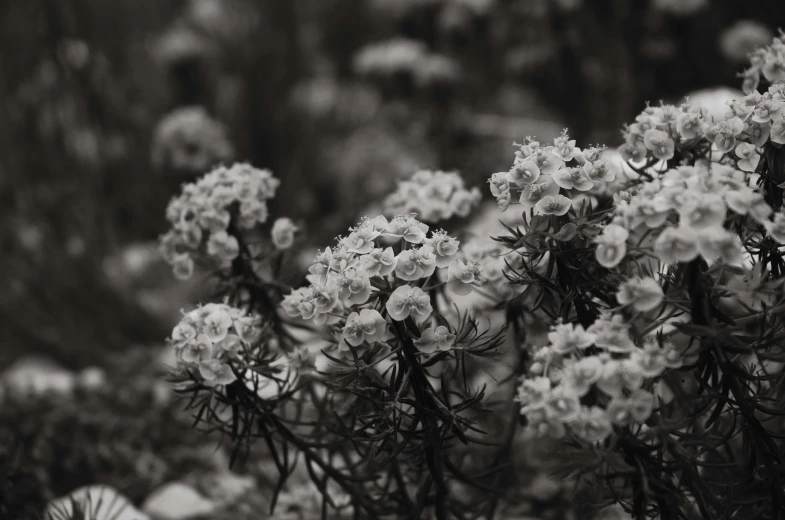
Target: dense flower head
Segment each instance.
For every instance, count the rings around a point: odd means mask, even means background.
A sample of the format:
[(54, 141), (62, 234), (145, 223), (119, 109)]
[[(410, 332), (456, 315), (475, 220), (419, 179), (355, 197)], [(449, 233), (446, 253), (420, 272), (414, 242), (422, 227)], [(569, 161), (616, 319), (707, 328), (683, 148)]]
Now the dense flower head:
[[(737, 230), (740, 217), (744, 216), (766, 229), (774, 228), (773, 211), (760, 190), (751, 186), (753, 173), (726, 164), (716, 163), (704, 163), (697, 166), (682, 166), (668, 170), (649, 181), (638, 183), (635, 193), (615, 198), (614, 220), (597, 239), (597, 259), (605, 267), (614, 267), (622, 261), (627, 251), (627, 240), (639, 242), (643, 233), (650, 234), (654, 242), (645, 242), (641, 247), (649, 247), (661, 262), (668, 265), (691, 261), (699, 256), (710, 262), (720, 261), (733, 265), (741, 265), (743, 258), (743, 246)], [(608, 239), (608, 230), (611, 226), (625, 232), (617, 231), (618, 240)]]
[[(176, 275), (183, 279), (189, 278), (193, 272), (194, 256), (198, 253), (202, 253), (224, 265), (228, 264), (239, 255), (239, 244), (236, 237), (229, 233), (230, 223), (234, 220), (238, 228), (249, 229), (268, 220), (267, 200), (273, 198), (280, 181), (271, 175), (270, 171), (257, 169), (245, 163), (238, 163), (228, 168), (221, 166), (214, 169), (194, 183), (185, 184), (180, 195), (173, 198), (167, 207), (166, 216), (172, 228), (160, 238), (160, 250), (165, 260), (172, 265)], [(290, 245), (288, 234), (294, 233), (293, 224), (281, 228), (280, 223), (272, 235), (283, 245)]]
[(353, 67), (358, 76), (382, 80), (388, 80), (400, 75), (408, 76), (418, 86), (425, 87), (436, 85), (452, 84), (461, 79), (461, 73), (458, 64), (450, 58), (441, 54), (431, 52), (426, 45), (419, 41), (403, 38), (393, 38), (386, 40), (365, 45), (353, 58)]
[[(470, 246), (467, 255), (463, 254), (460, 241), (443, 230), (432, 231), (412, 214), (402, 214), (389, 220), (384, 217), (364, 218), (343, 237), (339, 237), (335, 247), (318, 252), (309, 270), (309, 286), (295, 289), (283, 299), (281, 306), (289, 316), (336, 326), (339, 350), (368, 346), (387, 340), (393, 323), (413, 320), (421, 325), (432, 322), (433, 307), (432, 292), (440, 288), (445, 297), (467, 294), (487, 283), (483, 270), (486, 265), (496, 283), (503, 279), (504, 259), (486, 258), (488, 254)], [(455, 334), (440, 324), (424, 329), (416, 345), (426, 352), (447, 349)]]
[(152, 160), (157, 168), (169, 168), (176, 171), (193, 173), (202, 172), (218, 164), (232, 159), (234, 152), (225, 127), (209, 115), (203, 107), (192, 106), (177, 109), (166, 116), (159, 122), (153, 137)]
[(785, 80), (785, 35), (781, 34), (777, 37), (775, 37), (772, 43), (768, 46), (758, 48), (750, 55), (751, 67), (744, 71), (742, 75), (744, 79), (743, 89), (745, 93), (750, 93), (756, 90), (761, 80), (761, 76), (770, 83)]
[(532, 137), (527, 137), (523, 144), (514, 144), (517, 148), (513, 165), (508, 172), (494, 173), (489, 180), (491, 193), (496, 199), (502, 212), (512, 204), (520, 204), (526, 212), (531, 211), (535, 214), (553, 215), (562, 216), (575, 207), (574, 201), (584, 192), (599, 192), (605, 190), (610, 182), (615, 180), (621, 166), (609, 155), (603, 147), (590, 147), (582, 150), (576, 146), (576, 141), (570, 139), (566, 130), (555, 138), (552, 145), (544, 146)]
[(384, 211), (386, 215), (416, 213), (419, 219), (425, 222), (434, 223), (456, 217), (467, 217), (470, 213), (479, 203), (481, 199), (481, 194), (478, 188), (467, 189), (461, 176), (456, 172), (449, 172), (425, 170), (420, 170), (410, 178), (399, 183), (397, 189), (384, 200)]
[(612, 425), (625, 426), (644, 423), (655, 409), (655, 399), (651, 389), (658, 378), (668, 369), (679, 368), (683, 363), (680, 352), (670, 343), (648, 335), (639, 345), (630, 337), (629, 326), (620, 314), (604, 313), (586, 330), (581, 325), (559, 322), (553, 326), (548, 336), (549, 344), (534, 351), (531, 375), (521, 379), (516, 400), (521, 404), (521, 413), (530, 420), (527, 428), (540, 435), (547, 435), (558, 438), (569, 431), (589, 443), (601, 442), (612, 434)]
[(209, 303), (185, 314), (173, 330), (169, 342), (170, 346), (176, 350), (177, 369), (186, 370), (209, 386), (230, 384), (238, 378), (230, 363), (233, 360), (237, 361), (239, 368), (255, 349), (259, 349), (264, 330), (262, 322), (258, 316), (250, 315), (239, 309), (225, 304)]

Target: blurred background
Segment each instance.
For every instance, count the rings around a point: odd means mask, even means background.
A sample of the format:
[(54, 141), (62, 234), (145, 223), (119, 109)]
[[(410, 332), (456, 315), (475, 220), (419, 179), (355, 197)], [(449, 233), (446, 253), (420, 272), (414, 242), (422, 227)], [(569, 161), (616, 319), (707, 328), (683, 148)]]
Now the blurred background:
[(785, 3), (775, 0), (249, 0), (5, 0), (0, 3), (0, 261), (0, 369), (8, 380), (32, 363), (71, 371), (122, 364), (131, 372), (130, 352), (162, 343), (181, 309), (197, 299), (202, 289), (175, 281), (168, 267), (157, 259), (156, 238), (166, 230), (165, 205), (183, 182), (192, 181), (216, 163), (239, 160), (270, 169), (283, 181), (273, 206), (306, 226), (309, 243), (323, 246), (419, 168), (461, 171), (469, 186), (481, 186), (491, 173), (510, 167), (514, 142), (532, 134), (547, 142), (567, 127), (580, 146), (597, 143), (616, 147), (621, 141), (619, 129), (649, 102), (676, 101), (693, 92), (711, 102), (736, 91), (749, 51), (769, 42), (779, 27), (785, 27)]

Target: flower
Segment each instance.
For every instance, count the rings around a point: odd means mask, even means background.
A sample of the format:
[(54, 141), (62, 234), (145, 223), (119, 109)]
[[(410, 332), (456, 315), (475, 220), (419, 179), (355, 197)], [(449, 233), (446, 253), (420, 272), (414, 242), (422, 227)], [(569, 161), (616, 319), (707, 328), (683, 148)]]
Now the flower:
[(615, 396), (608, 405), (607, 412), (611, 422), (620, 426), (627, 426), (634, 422), (642, 423), (647, 420), (653, 410), (654, 402), (654, 396), (650, 393), (639, 389), (631, 393), (629, 397)]
[(603, 362), (596, 356), (589, 356), (567, 364), (565, 367), (562, 379), (562, 384), (570, 387), (580, 396), (585, 395), (589, 390), (592, 384), (596, 383), (602, 375), (603, 369)]
[(375, 248), (361, 258), (361, 264), (365, 272), (369, 276), (386, 276), (393, 272), (397, 263), (397, 259), (391, 247), (385, 249)]
[(579, 416), (581, 407), (578, 395), (573, 389), (567, 386), (560, 385), (553, 390), (548, 398), (546, 406), (552, 417), (559, 421), (564, 422), (572, 421)]
[(402, 280), (412, 281), (422, 278), (426, 278), (432, 275), (436, 268), (436, 258), (431, 247), (426, 245), (418, 249), (410, 249), (402, 251), (396, 258), (395, 269), (395, 275)]
[(559, 194), (559, 186), (550, 175), (543, 175), (538, 178), (537, 182), (525, 186), (520, 195), (519, 200), (525, 212), (535, 207), (535, 205), (545, 197)]
[(541, 408), (545, 406), (550, 395), (551, 389), (551, 382), (549, 378), (540, 376), (538, 377), (523, 379), (518, 388), (516, 399), (522, 406), (521, 413), (525, 413), (524, 410), (528, 411), (531, 410)]
[(553, 179), (558, 186), (565, 189), (575, 189), (581, 191), (587, 191), (594, 187), (594, 182), (590, 180), (583, 168), (577, 167), (575, 168), (562, 168), (553, 174)]
[(566, 128), (559, 137), (554, 138), (554, 153), (560, 157), (563, 161), (567, 162), (574, 159), (581, 154), (581, 150), (575, 146), (576, 142), (575, 140), (570, 140)]
[(624, 228), (616, 224), (609, 224), (603, 229), (603, 233), (595, 238), (597, 245), (595, 256), (600, 265), (607, 268), (612, 268), (619, 264), (626, 254), (626, 241), (629, 236), (629, 232)]
[(748, 172), (754, 172), (760, 160), (760, 154), (758, 153), (754, 144), (746, 143), (742, 143), (737, 144), (735, 151), (736, 154), (739, 159), (736, 165), (742, 170)]
[(200, 362), (198, 366), (199, 372), (204, 379), (206, 383), (213, 385), (226, 385), (234, 382), (237, 378), (229, 365), (216, 359), (209, 359)]
[(456, 258), (448, 267), (448, 275), (447, 288), (452, 292), (458, 295), (466, 295), (472, 292), (472, 284), (481, 281), (480, 275), (481, 271), (480, 263), (473, 261), (465, 262)]
[(439, 326), (435, 328), (430, 327), (421, 334), (420, 338), (413, 342), (418, 347), (420, 351), (427, 353), (431, 353), (437, 350), (444, 351), (449, 350), (455, 342), (456, 334), (451, 334), (448, 328), (444, 326)]
[(704, 258), (711, 261), (720, 260), (727, 264), (741, 266), (743, 262), (743, 256), (744, 250), (739, 236), (723, 228), (708, 230), (699, 237), (698, 245), (698, 249)]
[(609, 396), (618, 396), (623, 394), (624, 390), (636, 390), (642, 386), (644, 377), (643, 373), (637, 363), (630, 359), (621, 360), (615, 359), (611, 359), (604, 363), (601, 378), (596, 382), (597, 387)]
[(275, 220), (271, 229), (271, 236), (274, 246), (279, 250), (285, 250), (290, 248), (294, 242), (294, 234), (298, 231), (299, 227), (295, 226), (292, 220), (286, 217), (282, 217)]
[(697, 230), (722, 226), (725, 220), (727, 212), (726, 204), (720, 195), (712, 195), (706, 194), (701, 197), (687, 200), (684, 204), (677, 209), (680, 215), (680, 224)]
[(654, 157), (661, 160), (670, 160), (674, 157), (675, 144), (667, 132), (652, 128), (645, 131), (643, 139), (644, 146), (653, 153)]
[(605, 348), (611, 352), (620, 353), (632, 351), (635, 347), (629, 335), (629, 325), (625, 323), (622, 316), (617, 314), (613, 315), (605, 313), (590, 326), (587, 331), (594, 335), (594, 344), (598, 347)]
[(214, 344), (222, 340), (227, 336), (229, 329), (233, 323), (231, 318), (225, 310), (217, 310), (204, 318), (205, 333)]
[(172, 265), (177, 278), (187, 279), (193, 274), (193, 256), (205, 254), (222, 265), (227, 265), (239, 255), (239, 244), (236, 237), (228, 232), (230, 224), (234, 218), (238, 227), (248, 229), (268, 219), (266, 200), (273, 198), (279, 182), (268, 170), (260, 170), (244, 163), (237, 163), (228, 168), (221, 166), (215, 168), (194, 183), (185, 184), (180, 195), (171, 199), (166, 210), (166, 217), (172, 228), (160, 238), (160, 249), (165, 261)]
[(534, 161), (526, 159), (528, 160), (516, 161), (515, 163), (506, 175), (506, 180), (520, 187), (524, 187), (536, 181), (540, 176), (540, 170)]
[(402, 321), (411, 315), (414, 319), (423, 320), (429, 316), (433, 310), (430, 301), (430, 297), (426, 294), (420, 288), (404, 285), (397, 288), (390, 296), (386, 304), (386, 308), (392, 319), (398, 321)]
[(202, 172), (216, 164), (230, 160), (235, 153), (228, 137), (226, 127), (211, 117), (203, 107), (191, 106), (178, 109), (166, 115), (158, 124), (153, 135), (152, 158), (153, 164), (158, 168), (170, 168), (177, 171), (194, 172)]
[(364, 342), (371, 343), (382, 340), (386, 332), (386, 321), (378, 311), (370, 309), (362, 309), (358, 315), (357, 311), (350, 314), (343, 329), (343, 338), (348, 344), (356, 347)]
[(588, 442), (600, 442), (607, 438), (612, 432), (612, 426), (607, 413), (601, 408), (597, 406), (587, 407), (583, 406), (574, 420), (569, 423), (570, 427), (579, 437)]
[(544, 197), (535, 204), (534, 208), (536, 214), (543, 214), (547, 215), (552, 214), (560, 216), (566, 214), (569, 210), (572, 203), (571, 199), (561, 195), (550, 195)]
[[(397, 189), (384, 200), (384, 213), (390, 215), (416, 213), (421, 220), (432, 223), (451, 218), (455, 216), (464, 217), (468, 216), (473, 208), (480, 202), (481, 196), (478, 188), (467, 189), (461, 176), (456, 172), (449, 172), (425, 170), (419, 170), (412, 177), (399, 183)], [(497, 190), (492, 183), (491, 191), (498, 199), (500, 192), (510, 189), (505, 181), (501, 179)]]
[(582, 350), (587, 348), (593, 344), (596, 338), (594, 334), (586, 331), (580, 324), (560, 323), (552, 328), (551, 332), (548, 333), (548, 338), (551, 344), (553, 351), (560, 354), (566, 354), (576, 350)]
[(188, 363), (193, 363), (210, 358), (213, 353), (212, 342), (209, 337), (204, 334), (199, 334), (195, 339), (184, 346), (181, 351), (181, 359)]
[(697, 235), (693, 229), (685, 227), (668, 227), (656, 239), (654, 245), (654, 253), (663, 263), (671, 265), (682, 262), (689, 262), (696, 258), (699, 254), (697, 240)]
[(661, 375), (666, 367), (663, 351), (658, 344), (655, 339), (649, 338), (644, 344), (642, 349), (637, 349), (630, 354), (630, 359), (638, 365), (642, 374), (646, 377), (652, 378)]
[(418, 221), (411, 215), (398, 215), (390, 221), (384, 229), (384, 234), (391, 237), (402, 238), (409, 243), (418, 244), (423, 243), (429, 228), (427, 225)]
[(453, 237), (448, 236), (445, 231), (441, 230), (432, 233), (432, 237), (425, 242), (431, 247), (436, 259), (436, 267), (441, 268), (448, 267), (458, 250), (460, 242)]
[(651, 311), (661, 303), (664, 296), (662, 289), (655, 279), (651, 277), (634, 277), (624, 282), (620, 287), (616, 296), (618, 302), (622, 305), (631, 305), (636, 311), (643, 312)]

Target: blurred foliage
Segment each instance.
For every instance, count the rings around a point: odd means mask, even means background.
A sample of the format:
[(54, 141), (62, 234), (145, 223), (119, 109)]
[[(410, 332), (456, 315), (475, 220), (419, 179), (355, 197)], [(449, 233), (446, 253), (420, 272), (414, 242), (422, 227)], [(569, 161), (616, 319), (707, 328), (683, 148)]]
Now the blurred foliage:
[[(114, 487), (134, 502), (139, 503), (153, 490), (164, 483), (194, 472), (225, 470), (226, 461), (215, 448), (216, 438), (190, 428), (191, 420), (182, 410), (182, 404), (172, 396), (170, 387), (160, 379), (160, 369), (147, 353), (135, 350), (116, 359), (111, 383), (105, 382), (99, 387), (77, 386), (72, 394), (50, 392), (34, 395), (9, 390), (4, 397), (0, 420), (0, 467), (4, 472), (0, 479), (0, 503), (17, 515), (2, 518), (35, 518), (30, 513), (37, 508), (39, 513), (47, 501), (66, 494), (81, 486), (100, 483)], [(29, 516), (23, 514), (26, 507)]]

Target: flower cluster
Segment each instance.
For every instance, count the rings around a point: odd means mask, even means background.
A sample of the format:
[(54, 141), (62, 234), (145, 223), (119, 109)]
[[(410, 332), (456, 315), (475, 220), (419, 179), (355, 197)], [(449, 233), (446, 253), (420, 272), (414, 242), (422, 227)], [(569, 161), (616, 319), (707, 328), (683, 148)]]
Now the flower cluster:
[(225, 304), (211, 303), (188, 312), (174, 328), (169, 343), (176, 350), (177, 368), (187, 370), (198, 376), (209, 386), (228, 384), (238, 379), (228, 362), (232, 359), (239, 359), (255, 347), (262, 334), (261, 320), (257, 317), (246, 315), (243, 311)]
[(184, 185), (181, 194), (171, 200), (165, 213), (172, 227), (160, 240), (160, 249), (165, 260), (172, 265), (176, 276), (185, 280), (192, 275), (194, 267), (194, 253), (201, 252), (227, 266), (239, 253), (239, 242), (229, 231), (230, 223), (235, 222), (238, 228), (249, 229), (260, 223), (264, 223), (268, 218), (267, 200), (273, 198), (280, 181), (267, 170), (261, 170), (244, 163), (238, 163), (228, 168), (221, 166), (214, 169), (196, 182)]
[(354, 58), (354, 68), (357, 73), (362, 76), (384, 79), (391, 79), (401, 75), (409, 76), (418, 86), (425, 87), (436, 84), (448, 84), (456, 82), (460, 76), (459, 68), (454, 61), (440, 54), (430, 52), (426, 46), (420, 42), (401, 38), (394, 38), (389, 40), (376, 43), (365, 46)]
[[(631, 337), (630, 327), (621, 314), (603, 313), (587, 330), (577, 324), (557, 322), (548, 335), (549, 344), (536, 350), (530, 370), (532, 376), (522, 379), (516, 400), (522, 405), (521, 412), (529, 419), (528, 428), (538, 434), (561, 438), (568, 430), (588, 443), (599, 442), (611, 435), (613, 425), (623, 426), (645, 423), (655, 407), (654, 383), (666, 370), (681, 367), (683, 354), (671, 343), (652, 336), (644, 338), (640, 347)], [(648, 294), (648, 298), (636, 298), (635, 302), (643, 302), (648, 306), (658, 299)], [(635, 290), (627, 288), (628, 295)]]
[(203, 107), (192, 106), (175, 110), (162, 119), (156, 128), (153, 139), (152, 158), (153, 164), (159, 168), (169, 168), (175, 171), (192, 173), (204, 171), (220, 163), (230, 161), (235, 154), (225, 127), (209, 115)]
[(517, 203), (523, 206), (524, 211), (542, 215), (564, 215), (574, 206), (578, 206), (588, 192), (604, 190), (610, 182), (614, 181), (620, 171), (619, 165), (607, 155), (603, 147), (577, 148), (575, 140), (570, 139), (565, 130), (561, 135), (555, 138), (553, 146), (543, 146), (532, 138), (527, 138), (523, 145), (517, 145), (516, 157), (512, 168), (507, 172), (494, 173), (489, 181), (491, 192), (496, 199), (502, 211), (506, 210), (513, 201), (514, 194)]
[[(282, 306), (290, 316), (332, 324), (343, 322), (341, 349), (382, 341), (389, 336), (388, 321), (381, 313), (385, 312), (392, 321), (403, 321), (410, 317), (419, 322), (427, 320), (433, 311), (429, 290), (445, 283), (448, 289), (457, 294), (466, 294), (483, 281), (480, 263), (458, 259), (459, 241), (441, 230), (429, 233), (429, 227), (410, 215), (400, 215), (388, 221), (385, 217), (365, 218), (345, 237), (339, 238), (337, 246), (318, 253), (309, 269), (311, 286), (297, 289), (283, 299)], [(445, 347), (449, 331), (436, 329), (429, 333), (425, 332), (420, 340), (426, 344), (425, 349)], [(427, 285), (438, 269), (447, 273), (445, 282)], [(396, 241), (401, 244), (397, 254), (391, 245), (383, 246)], [(376, 305), (383, 293), (386, 298), (383, 308)]]
[(758, 87), (762, 76), (770, 83), (785, 80), (785, 36), (781, 33), (779, 37), (775, 37), (771, 45), (757, 49), (750, 55), (751, 66), (741, 75), (744, 79), (742, 88), (745, 93), (753, 93)]
[(288, 391), (297, 380), (301, 367), (306, 361), (307, 355), (301, 348), (289, 353), (282, 351), (276, 339), (264, 335), (265, 331), (262, 318), (226, 304), (210, 303), (188, 312), (173, 329), (169, 344), (175, 349), (178, 371), (185, 372), (208, 387), (230, 384), (239, 379), (247, 388), (263, 399), (273, 399), (279, 397), (283, 391)]
[(760, 159), (760, 148), (770, 141), (779, 145), (785, 144), (785, 82), (778, 81), (769, 86), (768, 91), (762, 94), (756, 91), (730, 102), (726, 113), (715, 120), (704, 108), (687, 100), (679, 106), (672, 105), (648, 106), (624, 132), (625, 143), (620, 149), (622, 156), (628, 161), (649, 166), (659, 161), (668, 161), (674, 158), (678, 152), (700, 150), (708, 143), (717, 154), (734, 163), (743, 171), (754, 172)]
[(745, 252), (738, 232), (746, 221), (753, 221), (779, 243), (785, 242), (785, 213), (775, 213), (754, 183), (756, 175), (720, 163), (707, 163), (696, 166), (682, 166), (667, 171), (656, 179), (638, 184), (633, 191), (616, 194), (615, 218), (596, 239), (598, 263), (606, 267), (616, 267), (626, 255), (628, 241), (639, 245), (640, 249), (649, 248), (662, 263), (669, 265), (690, 261), (700, 256), (710, 262), (722, 261), (727, 264), (741, 266), (745, 264)]
[(434, 223), (454, 217), (467, 217), (474, 207), (478, 205), (482, 197), (479, 189), (475, 187), (470, 190), (466, 189), (464, 182), (460, 175), (455, 172), (420, 170), (410, 178), (399, 183), (397, 190), (388, 196), (384, 202), (384, 211), (386, 215), (416, 213), (423, 222)]

